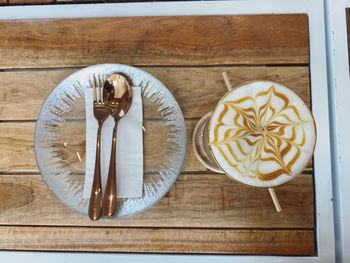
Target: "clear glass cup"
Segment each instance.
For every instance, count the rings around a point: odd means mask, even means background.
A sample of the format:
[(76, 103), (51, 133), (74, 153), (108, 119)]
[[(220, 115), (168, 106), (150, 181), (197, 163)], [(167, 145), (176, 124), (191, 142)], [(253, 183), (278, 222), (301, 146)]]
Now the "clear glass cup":
[[(220, 166), (218, 161), (209, 144), (209, 129), (210, 121), (214, 113), (222, 99), (226, 97), (230, 93), (235, 91), (230, 89), (229, 85), (227, 85), (229, 90), (218, 103), (214, 111), (206, 114), (199, 120), (194, 129), (192, 141), (193, 147), (194, 152), (198, 160), (207, 168), (212, 171), (225, 174), (239, 182), (243, 184), (253, 186), (257, 185), (251, 185), (236, 179), (231, 176)], [(316, 128), (314, 120), (311, 112), (301, 98), (297, 94), (293, 93), (298, 97), (308, 110), (311, 116), (311, 120), (308, 120), (308, 122), (313, 123), (314, 131), (314, 142), (311, 141), (309, 145), (313, 144), (313, 148), (306, 157), (304, 155), (303, 157), (307, 158), (305, 166), (299, 173), (301, 173), (312, 159), (313, 152), (316, 140)], [(272, 187), (267, 187), (274, 202), (277, 211), (281, 211), (281, 209), (275, 192), (274, 191), (273, 187), (281, 184), (277, 184)], [(237, 89), (250, 83), (245, 83), (236, 87)], [(226, 78), (225, 80), (226, 84), (228, 82)], [(303, 162), (305, 160), (299, 159)], [(297, 175), (295, 174), (291, 179)], [(312, 125), (308, 126), (312, 128)], [(264, 187), (263, 185), (258, 187)], [(277, 85), (281, 84), (275, 83)], [(283, 182), (282, 184), (287, 182)]]

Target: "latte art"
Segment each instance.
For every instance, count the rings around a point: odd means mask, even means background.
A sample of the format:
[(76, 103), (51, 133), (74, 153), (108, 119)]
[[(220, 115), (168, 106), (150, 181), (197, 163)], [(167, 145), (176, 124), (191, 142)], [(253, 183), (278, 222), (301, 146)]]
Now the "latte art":
[(244, 85), (228, 93), (218, 104), (211, 118), (209, 129), (209, 142), (214, 156), (218, 164), (228, 175), (241, 182), (249, 185), (263, 187), (271, 187), (279, 185), (292, 179), (303, 170), (311, 158), (313, 153), (316, 137), (316, 131), (313, 117), (310, 111), (303, 101), (291, 90), (279, 84), (267, 81), (260, 81)]

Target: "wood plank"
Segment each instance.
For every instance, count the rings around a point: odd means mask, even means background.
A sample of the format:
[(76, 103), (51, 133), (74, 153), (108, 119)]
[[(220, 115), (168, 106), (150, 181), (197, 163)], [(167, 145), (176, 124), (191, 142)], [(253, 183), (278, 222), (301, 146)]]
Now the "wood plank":
[[(152, 74), (168, 87), (178, 102), (183, 112), (185, 118), (199, 118), (213, 109), (218, 101), (226, 92), (226, 88), (221, 75), (222, 72), (227, 72), (233, 86), (255, 79), (264, 79), (279, 82), (290, 88), (303, 98), (306, 103), (310, 106), (310, 95), (309, 72), (308, 67), (217, 67), (205, 68), (201, 67), (197, 68), (174, 68), (152, 67), (143, 67), (142, 69)], [(40, 110), (45, 100), (56, 86), (65, 78), (77, 70), (30, 71), (20, 72), (22, 78), (18, 78), (18, 72), (0, 72), (0, 120), (33, 120), (37, 118)], [(145, 101), (144, 110), (144, 114), (145, 118), (155, 118), (159, 117), (152, 112), (150, 102)], [(78, 112), (73, 116), (84, 118), (84, 112)], [(17, 107), (20, 103), (21, 107)]]
[[(18, 122), (0, 123), (0, 172), (38, 172), (34, 151), (34, 140), (35, 122)], [(73, 171), (85, 171), (85, 122), (65, 122), (61, 129), (61, 136), (57, 138), (56, 144), (60, 149), (59, 153), (62, 160), (66, 160), (65, 165), (70, 165)], [(166, 160), (167, 150), (164, 146), (168, 144), (167, 139), (167, 129), (162, 122), (156, 121), (144, 121), (145, 130), (144, 137), (144, 166), (145, 171), (156, 171), (160, 170), (160, 165)], [(208, 171), (197, 159), (192, 148), (192, 133), (197, 122), (196, 120), (186, 120), (187, 136), (187, 146), (186, 157), (181, 171)], [(312, 163), (307, 168), (308, 171), (312, 170)], [(78, 151), (80, 158), (76, 155)]]
[[(114, 220), (102, 219), (96, 222), (90, 220), (87, 216), (79, 214), (62, 204), (50, 191), (40, 175), (0, 175), (0, 225), (65, 226), (88, 226), (95, 227), (99, 226), (118, 227), (155, 227), (230, 228), (291, 228), (310, 229), (314, 227), (313, 181), (311, 175), (300, 175), (287, 184), (275, 188), (283, 210), (277, 214), (267, 189), (248, 187), (240, 184), (221, 174), (197, 174), (181, 174), (167, 195), (151, 208), (141, 213), (131, 217)], [(78, 181), (83, 182), (83, 175), (71, 177)], [(145, 175), (145, 181), (152, 177), (152, 175)]]
[(11, 5), (15, 5), (22, 4), (20, 5), (36, 4), (44, 4), (55, 3), (56, 0), (9, 0), (9, 4)]
[(0, 244), (0, 249), (22, 250), (67, 251), (93, 251), (116, 252), (136, 252), (159, 253), (206, 253), (215, 254), (219, 253), (230, 254), (295, 255), (312, 255), (315, 253), (314, 249), (314, 236), (313, 231), (307, 230), (221, 230), (213, 229), (204, 231), (200, 229), (165, 229), (159, 228), (155, 229), (123, 228), (88, 228), (50, 227), (41, 228), (33, 227), (0, 227), (0, 237), (2, 241)]
[(278, 14), (272, 15), (203, 16), (141, 17), (65, 19), (0, 21), (0, 33), (2, 40), (0, 46), (0, 68), (36, 68), (59, 67), (76, 67), (109, 62), (126, 64), (139, 66), (144, 65), (210, 65), (257, 64), (261, 65), (274, 64), (309, 64), (308, 37), (308, 18), (306, 14)]
[(126, 2), (160, 2), (164, 0), (54, 0), (58, 3), (68, 3), (72, 4), (79, 3), (92, 3), (90, 2), (98, 3), (102, 2), (105, 3), (109, 3)]
[(22, 4), (20, 5), (39, 4), (46, 4), (51, 2), (54, 3), (68, 3), (72, 4), (89, 3), (109, 3), (128, 2), (150, 2), (163, 1), (161, 0), (112, 0), (0, 0), (0, 4), (17, 5)]
[(349, 64), (350, 62), (350, 8), (346, 8), (346, 18), (347, 32), (348, 48)]

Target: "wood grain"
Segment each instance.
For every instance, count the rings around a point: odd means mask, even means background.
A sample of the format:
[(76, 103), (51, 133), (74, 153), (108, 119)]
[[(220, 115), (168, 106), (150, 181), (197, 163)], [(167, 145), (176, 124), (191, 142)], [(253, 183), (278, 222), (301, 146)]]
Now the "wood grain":
[(2, 40), (0, 46), (0, 69), (13, 68), (77, 67), (108, 62), (126, 64), (139, 66), (144, 65), (167, 65), (172, 66), (189, 65), (210, 65), (257, 64), (261, 65), (278, 64), (309, 64), (308, 45), (308, 19), (306, 14), (285, 14), (281, 15), (209, 16), (146, 17), (100, 18), (0, 21), (0, 33)]
[[(225, 71), (228, 75), (233, 86), (236, 86), (251, 80), (258, 79), (270, 80), (278, 82), (290, 88), (294, 91), (305, 101), (307, 105), (310, 105), (310, 95), (309, 72), (308, 67), (216, 67), (208, 68), (199, 67), (195, 68), (191, 67), (182, 68), (154, 67), (142, 67), (142, 69), (150, 73), (160, 80), (172, 93), (176, 99), (182, 110), (185, 118), (199, 118), (208, 112), (213, 110), (216, 104), (219, 100), (227, 91), (221, 75)], [(33, 120), (37, 119), (40, 110), (45, 100), (56, 86), (64, 79), (77, 70), (26, 71), (21, 72), (21, 78), (18, 78), (18, 72), (0, 72), (0, 120)], [(144, 111), (144, 118), (160, 118), (153, 111), (149, 102), (145, 100)], [(78, 118), (85, 118), (83, 111), (79, 111), (74, 116)], [(17, 106), (21, 103), (21, 107)]]
[(45, 4), (54, 3), (57, 1), (55, 0), (9, 0), (9, 4), (11, 5), (18, 4), (24, 5), (33, 4)]
[(32, 227), (0, 227), (0, 234), (2, 241), (0, 245), (0, 249), (23, 250), (29, 249), (34, 250), (83, 251), (128, 252), (172, 253), (180, 251), (184, 253), (206, 253), (215, 254), (219, 253), (230, 254), (260, 254), (267, 255), (271, 254), (292, 255), (314, 255), (314, 236), (313, 231), (307, 230), (225, 230), (210, 229), (204, 232), (200, 229), (165, 229), (159, 228), (155, 229), (123, 228), (93, 228), (45, 227), (38, 228)]
[[(38, 172), (34, 151), (34, 138), (35, 122), (3, 123), (0, 122), (0, 157), (0, 172)], [(65, 122), (61, 129), (62, 133), (58, 138), (56, 143), (60, 150), (58, 153), (60, 159), (65, 160), (64, 165), (69, 166), (72, 171), (85, 171), (85, 122)], [(147, 121), (143, 123), (145, 128), (144, 139), (144, 167), (145, 171), (159, 171), (162, 163), (166, 162), (167, 149), (165, 146), (167, 145), (168, 129), (163, 122), (155, 121)], [(186, 120), (187, 136), (187, 146), (186, 157), (181, 171), (208, 171), (197, 159), (192, 148), (192, 133), (197, 121), (195, 120)], [(306, 170), (312, 170), (312, 163)], [(77, 155), (78, 151), (79, 157)]]
[[(275, 189), (283, 209), (281, 213), (276, 212), (268, 192), (266, 189), (248, 187), (238, 183), (222, 174), (197, 174), (181, 174), (169, 192), (155, 205), (144, 212), (134, 216), (116, 220), (102, 219), (97, 222), (93, 222), (86, 216), (77, 213), (62, 204), (50, 191), (40, 175), (0, 175), (0, 225), (36, 225), (45, 226), (49, 225), (74, 226), (83, 226), (155, 227), (237, 228), (267, 228), (274, 229), (279, 228), (310, 229), (314, 228), (313, 181), (311, 175), (301, 175), (290, 182)], [(84, 175), (72, 175), (71, 178), (83, 185)], [(152, 175), (145, 175), (145, 181), (152, 177)]]
[(37, 171), (37, 169), (34, 152), (34, 135), (35, 123), (0, 123), (0, 166), (0, 172), (16, 170), (19, 171)]

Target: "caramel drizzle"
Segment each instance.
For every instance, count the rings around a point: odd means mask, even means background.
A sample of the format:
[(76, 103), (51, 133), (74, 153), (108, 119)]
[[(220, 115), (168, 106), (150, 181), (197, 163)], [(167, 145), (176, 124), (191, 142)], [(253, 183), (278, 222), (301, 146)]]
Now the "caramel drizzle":
[[(301, 154), (301, 149), (305, 144), (306, 138), (306, 134), (303, 126), (307, 121), (302, 120), (298, 111), (294, 105), (290, 105), (289, 99), (283, 94), (276, 91), (273, 85), (267, 90), (256, 94), (254, 98), (249, 96), (244, 97), (234, 101), (225, 101), (221, 103), (224, 107), (214, 128), (214, 139), (210, 144), (216, 147), (227, 163), (239, 173), (253, 178), (257, 177), (261, 180), (266, 181), (275, 179), (283, 174), (292, 175), (292, 168)], [(270, 172), (262, 172), (260, 169), (264, 162), (272, 162), (276, 164), (278, 168)], [(228, 112), (230, 108), (237, 113), (234, 117), (232, 126), (223, 122), (223, 119)], [(271, 105), (273, 97), (276, 97), (283, 102), (281, 110), (276, 109)], [(257, 99), (263, 96), (268, 96), (267, 102), (263, 105), (258, 107), (256, 103)], [(296, 129), (299, 125), (302, 129), (302, 138), (300, 143), (296, 143), (297, 135)], [(219, 138), (218, 132), (221, 126), (226, 128), (223, 138)], [(293, 153), (292, 159), (287, 162), (284, 160), (287, 153)], [(252, 106), (244, 108), (241, 105), (246, 102), (251, 102)], [(286, 130), (288, 127), (292, 132), (290, 139), (286, 135)], [(247, 151), (244, 150), (244, 143), (251, 148)], [(293, 121), (291, 117), (292, 113), (296, 117), (297, 121)], [(224, 152), (224, 146), (228, 150), (229, 156)], [(235, 145), (237, 150), (232, 149)]]

